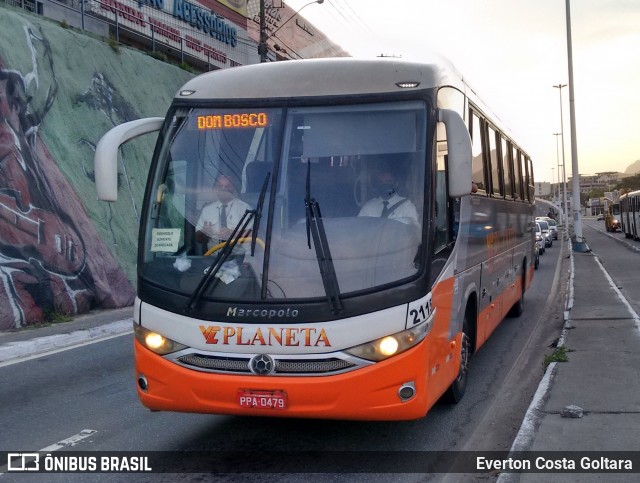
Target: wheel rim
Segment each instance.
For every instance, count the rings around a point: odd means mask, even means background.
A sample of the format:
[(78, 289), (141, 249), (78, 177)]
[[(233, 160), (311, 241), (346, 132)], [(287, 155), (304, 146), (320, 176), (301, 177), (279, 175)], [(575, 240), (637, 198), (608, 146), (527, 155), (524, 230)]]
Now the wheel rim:
[(466, 333), (463, 330), (461, 341), (461, 355), (459, 375), (458, 374), (457, 382), (463, 381), (467, 374), (469, 369), (470, 359), (470, 340)]

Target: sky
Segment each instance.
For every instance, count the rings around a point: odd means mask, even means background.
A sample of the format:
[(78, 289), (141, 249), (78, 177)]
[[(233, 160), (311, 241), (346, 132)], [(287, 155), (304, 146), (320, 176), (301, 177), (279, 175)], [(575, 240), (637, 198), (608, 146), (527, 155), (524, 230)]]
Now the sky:
[[(565, 0), (326, 0), (321, 4), (309, 4), (311, 0), (287, 0), (286, 4), (295, 10), (304, 7), (300, 14), (353, 56), (370, 58), (383, 54), (418, 60), (426, 57), (424, 52), (435, 52), (449, 58), (483, 100), (510, 130), (514, 138), (532, 157), (537, 181), (558, 181), (558, 164), (563, 164), (560, 132), (560, 90), (552, 86), (569, 82)], [(570, 6), (576, 139), (578, 173), (585, 175), (608, 171), (623, 171), (640, 157), (640, 56), (640, 0), (573, 0)], [(567, 180), (572, 174), (572, 159), (569, 86), (562, 90), (562, 110)]]

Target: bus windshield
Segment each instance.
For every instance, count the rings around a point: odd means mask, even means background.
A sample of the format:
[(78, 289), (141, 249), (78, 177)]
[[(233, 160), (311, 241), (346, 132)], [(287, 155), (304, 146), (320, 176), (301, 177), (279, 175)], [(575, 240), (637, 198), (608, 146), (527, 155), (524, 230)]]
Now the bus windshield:
[[(178, 108), (173, 110), (156, 161), (144, 220), (139, 274), (143, 278), (174, 293), (190, 296), (232, 237), (238, 242), (219, 268), (203, 297), (212, 300), (308, 299), (327, 296), (325, 278), (310, 227), (308, 203), (315, 202), (330, 255), (339, 294), (349, 294), (410, 281), (422, 270), (419, 250), (423, 242), (423, 215), (425, 211), (425, 176), (427, 123), (426, 104), (421, 101), (402, 102), (314, 107), (249, 109), (211, 108)], [(262, 213), (255, 213), (261, 191), (263, 195)]]

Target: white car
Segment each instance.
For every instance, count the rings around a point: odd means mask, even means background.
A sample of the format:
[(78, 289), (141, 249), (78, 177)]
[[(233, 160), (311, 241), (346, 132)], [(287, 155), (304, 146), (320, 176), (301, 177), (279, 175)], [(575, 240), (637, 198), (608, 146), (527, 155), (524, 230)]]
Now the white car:
[(542, 236), (542, 231), (540, 226), (537, 222), (536, 225), (536, 244), (537, 250), (540, 255), (544, 255), (546, 248), (543, 235)]
[(558, 238), (558, 234), (557, 223), (555, 220), (551, 219), (550, 220), (546, 220), (549, 226), (549, 228), (553, 240), (557, 240)]
[(537, 219), (536, 222), (540, 227), (544, 241), (545, 241), (545, 247), (551, 247), (553, 242), (552, 241), (552, 236), (547, 221), (541, 219)]
[(554, 219), (547, 216), (541, 216), (535, 218), (536, 222), (539, 221), (545, 221), (548, 223), (551, 236), (553, 240), (557, 240), (558, 238), (558, 232), (557, 223)]

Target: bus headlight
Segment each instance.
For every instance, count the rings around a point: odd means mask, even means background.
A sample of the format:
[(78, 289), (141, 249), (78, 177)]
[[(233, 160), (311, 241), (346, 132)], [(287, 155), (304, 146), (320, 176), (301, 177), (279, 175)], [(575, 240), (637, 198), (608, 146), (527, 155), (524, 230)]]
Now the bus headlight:
[(164, 355), (181, 350), (188, 347), (184, 345), (167, 338), (158, 333), (149, 330), (139, 325), (134, 323), (134, 332), (137, 341), (150, 350), (157, 354)]
[(379, 348), (380, 353), (385, 356), (389, 356), (394, 355), (397, 351), (399, 347), (399, 343), (395, 338), (391, 336), (387, 336), (380, 341)]
[(431, 329), (433, 324), (433, 317), (430, 318), (419, 325), (407, 330), (383, 337), (358, 346), (353, 347), (345, 351), (351, 355), (376, 362), (381, 361), (410, 349), (424, 339)]

